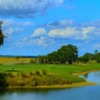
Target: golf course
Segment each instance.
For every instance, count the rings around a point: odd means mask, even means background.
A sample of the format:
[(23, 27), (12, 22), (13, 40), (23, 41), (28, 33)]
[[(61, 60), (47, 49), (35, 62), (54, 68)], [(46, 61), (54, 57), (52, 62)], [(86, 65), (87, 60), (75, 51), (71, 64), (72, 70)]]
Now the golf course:
[(7, 89), (16, 88), (63, 88), (72, 87), (88, 85), (93, 85), (96, 83), (88, 82), (82, 78), (78, 77), (81, 75), (91, 72), (95, 71), (99, 71), (100, 69), (100, 64), (95, 63), (93, 64), (88, 64), (90, 63), (84, 64), (75, 64), (71, 65), (59, 64), (28, 64), (30, 63), (24, 64), (19, 63), (15, 64), (1, 64), (0, 67), (0, 88), (9, 88)]

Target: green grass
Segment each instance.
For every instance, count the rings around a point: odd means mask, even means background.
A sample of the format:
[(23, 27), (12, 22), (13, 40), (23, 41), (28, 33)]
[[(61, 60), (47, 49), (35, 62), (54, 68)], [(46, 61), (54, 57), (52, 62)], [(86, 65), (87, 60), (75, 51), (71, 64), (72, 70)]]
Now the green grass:
[(99, 70), (100, 70), (100, 64), (92, 64), (76, 65), (62, 65), (44, 64), (46, 65), (42, 64), (17, 64), (15, 65), (0, 65), (0, 84), (1, 88), (4, 82), (5, 83), (12, 87), (15, 86), (15, 87), (18, 86), (28, 86), (26, 85), (31, 86), (51, 85), (60, 84), (69, 84), (81, 82), (84, 82), (85, 80), (74, 75), (72, 74), (75, 73), (80, 73), (88, 71)]
[(85, 71), (98, 70), (100, 69), (100, 64), (92, 64), (78, 65), (59, 65), (47, 64), (43, 65), (45, 64), (18, 64), (14, 65), (0, 65), (0, 72), (10, 71), (14, 70), (12, 71), (23, 72), (35, 72), (33, 71), (44, 69), (50, 73), (59, 74), (63, 75), (64, 74), (69, 73), (67, 74), (72, 73), (77, 73)]

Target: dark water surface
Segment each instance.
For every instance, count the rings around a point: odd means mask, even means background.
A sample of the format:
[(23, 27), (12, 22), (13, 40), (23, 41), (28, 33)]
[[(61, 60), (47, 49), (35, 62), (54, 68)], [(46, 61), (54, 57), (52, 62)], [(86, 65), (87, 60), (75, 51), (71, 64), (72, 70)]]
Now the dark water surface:
[[(6, 91), (1, 90), (0, 93), (0, 100), (100, 100), (100, 85), (98, 84), (99, 85), (92, 86), (88, 86), (75, 88), (61, 89), (48, 89), (50, 90), (46, 89), (33, 89), (25, 90), (27, 89), (21, 90), (4, 90)], [(83, 77), (90, 81), (95, 82), (96, 82), (100, 83), (100, 72), (93, 72), (95, 73), (91, 73), (84, 76)]]

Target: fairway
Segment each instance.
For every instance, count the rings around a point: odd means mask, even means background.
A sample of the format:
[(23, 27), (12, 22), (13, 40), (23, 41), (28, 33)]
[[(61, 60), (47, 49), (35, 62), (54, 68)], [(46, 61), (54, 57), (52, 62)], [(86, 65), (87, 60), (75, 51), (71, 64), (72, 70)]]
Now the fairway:
[(96, 70), (100, 70), (100, 64), (93, 64), (79, 65), (61, 65), (57, 64), (59, 65), (54, 64), (56, 65), (52, 64), (13, 64), (11, 65), (0, 65), (0, 71), (3, 72), (10, 71), (14, 70), (12, 71), (23, 72), (33, 72), (37, 70), (43, 70), (43, 69), (50, 73), (52, 73), (62, 75), (75, 73), (79, 73), (89, 71)]

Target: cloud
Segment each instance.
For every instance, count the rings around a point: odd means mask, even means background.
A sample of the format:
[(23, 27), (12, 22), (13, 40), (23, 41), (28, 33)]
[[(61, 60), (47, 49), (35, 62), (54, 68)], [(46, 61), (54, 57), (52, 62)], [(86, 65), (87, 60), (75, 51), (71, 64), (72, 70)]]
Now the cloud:
[(27, 26), (33, 26), (34, 24), (34, 22), (30, 21), (17, 21), (13, 19), (5, 19), (7, 20), (2, 19), (3, 21), (3, 27), (7, 27), (16, 26), (20, 27), (19, 26), (23, 27), (24, 25), (24, 27)]
[(70, 38), (82, 40), (87, 39), (89, 38), (89, 34), (92, 33), (93, 35), (93, 33), (96, 28), (92, 26), (88, 26), (90, 27), (69, 27), (63, 28), (57, 29), (59, 28), (51, 30), (50, 31), (48, 34), (49, 37), (60, 37), (65, 38), (69, 37)]
[[(16, 46), (22, 47), (27, 46), (31, 46), (48, 47), (56, 44), (57, 45), (61, 45), (71, 42), (69, 43), (77, 42), (77, 41), (81, 43), (89, 44), (91, 41), (95, 41), (95, 43), (98, 43), (100, 40), (99, 41), (100, 33), (100, 29), (97, 24), (89, 24), (90, 22), (86, 24), (82, 23), (76, 23), (75, 21), (71, 20), (64, 19), (64, 20), (55, 21), (44, 24), (40, 26), (41, 25), (35, 26), (34, 24), (36, 23), (29, 21), (22, 21), (18, 22), (15, 20), (13, 20), (9, 19), (4, 22), (3, 31), (8, 36), (7, 39), (9, 39), (11, 44), (13, 43), (14, 48)], [(34, 28), (34, 32), (33, 30)], [(85, 43), (86, 42), (88, 43)]]
[(24, 36), (26, 36), (27, 32), (31, 31), (30, 30), (31, 27), (33, 30), (34, 24), (34, 22), (30, 21), (19, 21), (12, 19), (5, 19), (7, 20), (3, 19), (2, 19), (4, 22), (2, 26), (3, 33), (4, 33), (6, 37), (5, 40), (6, 43), (9, 43), (10, 40), (10, 44), (11, 44), (17, 41), (18, 40), (19, 40)]
[[(83, 25), (85, 26), (81, 25), (84, 23), (78, 24), (77, 24), (72, 20), (59, 20), (61, 21), (56, 21), (49, 23), (46, 24), (41, 27), (36, 28), (33, 33), (34, 34), (31, 34), (27, 36), (26, 36), (18, 42), (18, 44), (23, 46), (28, 45), (37, 45), (42, 47), (43, 45), (43, 47), (48, 46), (52, 44), (59, 43), (57, 44), (61, 44), (61, 41), (64, 41), (64, 44), (66, 39), (67, 39), (75, 41), (87, 41), (91, 42), (88, 40), (92, 40), (91, 39), (96, 37), (97, 36), (96, 31), (97, 33), (97, 28), (95, 26), (91, 25), (89, 27), (89, 25), (87, 26)], [(99, 35), (100, 37), (100, 34), (98, 34)]]
[(38, 28), (38, 30), (37, 28), (31, 36), (32, 37), (36, 37), (46, 35), (46, 30), (43, 28)]
[(42, 25), (48, 28), (63, 28), (67, 26), (73, 26), (74, 25), (74, 21), (73, 20), (69, 20), (63, 19), (65, 20), (55, 21)]
[(18, 33), (23, 31), (25, 29), (15, 27), (15, 28), (10, 27), (4, 30), (4, 34), (8, 35), (9, 36), (15, 34), (13, 33)]
[(49, 38), (50, 37), (43, 36), (36, 38), (32, 38), (29, 36), (30, 37), (25, 37), (21, 40), (16, 42), (16, 46), (20, 47), (18, 46), (22, 47), (23, 46), (34, 46), (35, 45), (36, 46), (43, 47), (43, 48), (55, 43), (53, 39)]
[(48, 32), (48, 36), (51, 37), (55, 38), (59, 37), (64, 38), (70, 38), (76, 40), (74, 39), (79, 40), (92, 39), (96, 37), (99, 37), (100, 35), (100, 27), (99, 29), (100, 25), (99, 23), (100, 21), (92, 22), (91, 22), (83, 23), (85, 22), (81, 23), (77, 23), (73, 20), (69, 20), (65, 19), (64, 20), (54, 21), (40, 26), (44, 27), (49, 30)]
[(72, 27), (74, 28), (68, 27), (64, 28), (51, 30), (48, 34), (48, 36), (53, 37), (58, 37), (56, 36), (65, 38), (71, 36), (72, 36), (72, 35), (77, 33), (76, 28)]
[(95, 48), (100, 49), (100, 44), (95, 44), (94, 46)]
[[(89, 34), (92, 35), (90, 33), (94, 34), (93, 33), (96, 29), (96, 28), (92, 26), (87, 26), (89, 27), (80, 27), (80, 29), (78, 33), (80, 34), (78, 35), (77, 35), (76, 39), (88, 39), (89, 38)], [(76, 29), (76, 31), (77, 31), (77, 30)]]
[(1, 16), (5, 17), (9, 17), (7, 16), (12, 17), (12, 16), (15, 17), (23, 17), (21, 18), (26, 17), (33, 17), (37, 15), (35, 14), (40, 14), (45, 12), (48, 8), (57, 6), (63, 3), (63, 0), (16, 0), (18, 1), (13, 0), (9, 0), (3, 1), (5, 0), (0, 0), (0, 12)]
[(2, 27), (3, 25), (3, 30), (5, 34), (10, 35), (12, 35), (14, 33), (20, 32), (25, 30), (26, 27), (33, 27), (34, 26), (34, 22), (28, 21), (19, 21), (21, 22), (11, 19), (5, 19), (7, 20), (2, 20), (4, 21)]

